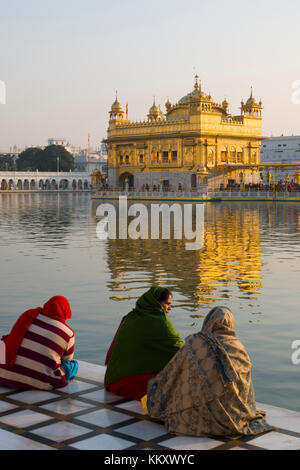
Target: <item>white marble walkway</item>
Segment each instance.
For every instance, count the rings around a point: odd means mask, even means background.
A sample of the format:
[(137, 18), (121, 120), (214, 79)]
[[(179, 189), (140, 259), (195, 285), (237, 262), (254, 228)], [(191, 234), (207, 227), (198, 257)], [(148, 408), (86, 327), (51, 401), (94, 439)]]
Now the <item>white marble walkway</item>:
[(169, 449), (182, 450), (256, 450), (260, 449), (279, 450), (300, 450), (300, 413), (260, 403), (256, 405), (267, 412), (267, 421), (278, 428), (263, 435), (238, 439), (239, 440), (186, 437), (180, 437), (169, 434), (163, 425), (145, 415), (139, 402), (127, 400), (105, 391), (103, 386), (105, 367), (79, 361), (78, 378), (62, 389), (49, 392), (33, 390), (29, 391), (16, 390), (0, 387), (0, 450), (109, 450), (141, 450), (145, 449), (162, 450)]

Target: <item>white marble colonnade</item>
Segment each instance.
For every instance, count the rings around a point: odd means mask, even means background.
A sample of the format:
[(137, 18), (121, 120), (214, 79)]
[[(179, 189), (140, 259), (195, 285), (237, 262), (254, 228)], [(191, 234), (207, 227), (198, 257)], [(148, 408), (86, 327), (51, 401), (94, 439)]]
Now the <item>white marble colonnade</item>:
[(76, 190), (85, 189), (90, 189), (91, 181), (91, 177), (89, 173), (85, 172), (50, 172), (30, 171), (26, 172), (18, 171), (0, 171), (0, 190), (15, 189), (23, 190), (56, 189), (72, 189)]

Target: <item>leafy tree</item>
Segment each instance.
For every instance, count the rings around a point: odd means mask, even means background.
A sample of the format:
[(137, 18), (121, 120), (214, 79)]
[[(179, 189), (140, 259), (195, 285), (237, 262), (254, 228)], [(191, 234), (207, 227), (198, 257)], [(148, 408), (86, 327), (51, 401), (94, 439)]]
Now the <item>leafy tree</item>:
[(0, 154), (0, 171), (14, 171), (15, 169), (15, 165), (14, 160), (12, 156), (8, 154)]
[(58, 166), (60, 171), (69, 171), (74, 169), (74, 159), (72, 155), (62, 146), (58, 145), (50, 145), (45, 148), (43, 152), (42, 159), (38, 169), (41, 171), (57, 171)]
[(59, 167), (59, 171), (69, 171), (74, 169), (74, 159), (72, 155), (62, 146), (58, 145), (49, 145), (43, 150), (39, 148), (29, 148), (22, 152), (19, 156), (17, 162), (17, 166), (18, 170), (22, 170), (29, 171), (29, 170), (36, 171), (34, 170), (56, 172)]
[(33, 171), (39, 169), (38, 167), (40, 159), (42, 159), (42, 153), (43, 153), (42, 149), (35, 147), (31, 147), (33, 148), (28, 148), (24, 151), (20, 153), (19, 157), (17, 160), (17, 169), (21, 171)]

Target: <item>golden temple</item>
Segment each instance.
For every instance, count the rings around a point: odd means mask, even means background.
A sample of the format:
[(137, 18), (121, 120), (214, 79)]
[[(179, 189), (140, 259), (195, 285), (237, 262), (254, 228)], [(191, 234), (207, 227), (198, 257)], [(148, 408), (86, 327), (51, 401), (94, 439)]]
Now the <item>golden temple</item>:
[[(126, 105), (126, 117), (117, 96), (111, 108), (106, 142), (108, 149), (108, 180), (110, 187), (117, 188), (124, 187), (125, 182), (139, 191), (145, 185), (168, 189), (182, 189), (188, 191), (207, 180), (207, 176), (218, 176), (228, 169), (228, 177), (238, 182), (252, 182), (253, 175), (249, 166), (260, 164), (260, 145), (262, 138), (262, 101), (256, 102), (251, 89), (250, 96), (246, 102), (241, 101), (240, 115), (230, 115), (228, 102), (225, 98), (222, 103), (218, 103), (208, 94), (203, 91), (197, 74), (193, 90), (173, 104), (168, 99), (165, 105), (166, 110), (164, 114), (154, 100), (145, 121), (135, 122), (128, 119)], [(247, 169), (240, 169), (244, 165), (248, 165)]]

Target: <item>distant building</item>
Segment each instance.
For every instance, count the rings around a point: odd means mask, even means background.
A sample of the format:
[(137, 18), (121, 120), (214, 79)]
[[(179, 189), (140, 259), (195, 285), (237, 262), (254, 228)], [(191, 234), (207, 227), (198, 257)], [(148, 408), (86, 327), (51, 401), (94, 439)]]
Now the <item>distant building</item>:
[[(263, 139), (261, 143), (261, 163), (274, 162), (279, 163), (298, 162), (300, 163), (300, 136), (280, 136), (276, 137), (272, 137), (268, 139)], [(285, 178), (288, 173), (290, 179), (292, 178), (295, 172), (295, 169), (276, 169), (276, 181), (282, 180), (283, 182)]]
[(66, 139), (62, 138), (49, 138), (48, 141), (48, 146), (53, 145), (60, 145), (64, 147), (68, 145)]
[(68, 152), (72, 153), (72, 149), (69, 142), (64, 138), (49, 138), (48, 141), (48, 146), (52, 145), (56, 145), (63, 146)]
[(74, 156), (75, 171), (80, 171), (92, 173), (95, 169), (98, 169), (102, 174), (105, 173), (107, 174), (107, 156), (106, 158), (102, 156), (95, 154), (91, 154), (88, 158), (87, 152), (83, 152), (83, 154), (81, 155)]

